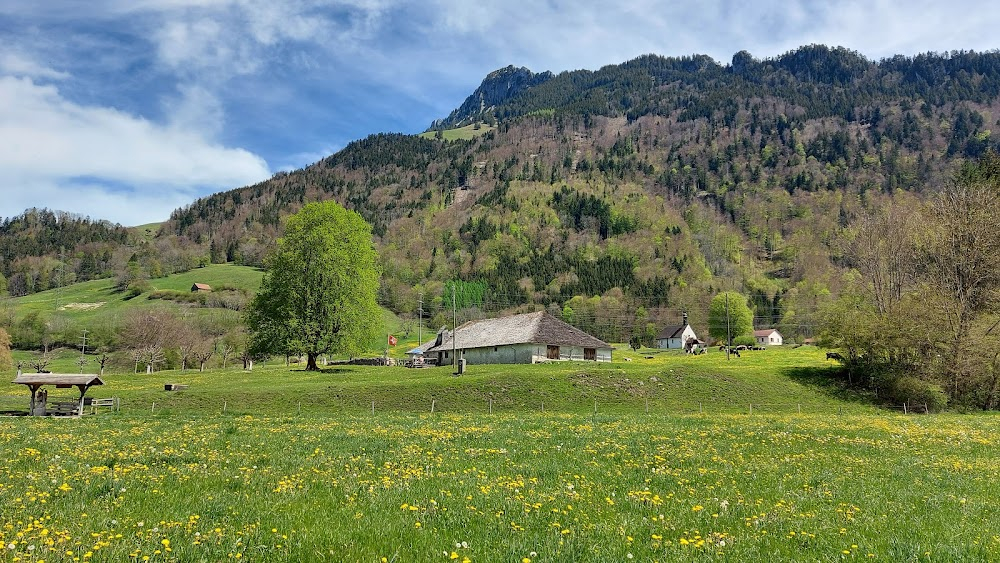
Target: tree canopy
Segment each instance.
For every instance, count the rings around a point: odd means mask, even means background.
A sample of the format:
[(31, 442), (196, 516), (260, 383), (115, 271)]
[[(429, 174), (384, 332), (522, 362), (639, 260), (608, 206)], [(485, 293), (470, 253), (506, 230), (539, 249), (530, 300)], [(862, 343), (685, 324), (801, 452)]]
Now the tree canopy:
[(379, 332), (381, 315), (376, 300), (380, 274), (370, 226), (357, 214), (332, 201), (308, 204), (288, 219), (284, 236), (267, 262), (267, 269), (259, 291), (248, 308), (247, 322), (250, 333), (250, 347), (255, 355), (303, 353), (308, 357), (307, 370), (317, 370), (317, 356), (329, 353), (352, 353), (358, 351)]
[(712, 299), (709, 311), (709, 333), (711, 337), (727, 341), (727, 336), (734, 338), (746, 335), (751, 335), (753, 331), (753, 313), (749, 307), (747, 297), (737, 292), (724, 292), (717, 295)]

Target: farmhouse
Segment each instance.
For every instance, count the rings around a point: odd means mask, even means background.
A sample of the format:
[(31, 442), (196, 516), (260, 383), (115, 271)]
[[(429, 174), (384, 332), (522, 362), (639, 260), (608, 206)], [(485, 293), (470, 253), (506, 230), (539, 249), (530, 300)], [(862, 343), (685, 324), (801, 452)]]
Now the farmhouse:
[(701, 344), (694, 331), (688, 322), (688, 315), (684, 312), (682, 324), (665, 327), (656, 338), (656, 347), (662, 349), (685, 349), (689, 342), (696, 344)]
[(428, 357), (437, 358), (439, 365), (452, 364), (454, 359), (452, 353), (454, 347), (459, 358), (464, 358), (468, 364), (529, 363), (563, 360), (612, 361), (612, 346), (544, 312), (536, 312), (492, 319), (468, 322), (458, 327), (454, 334), (442, 329), (432, 346), (424, 351)]
[(779, 345), (783, 345), (783, 336), (775, 329), (771, 328), (771, 329), (754, 330), (754, 337), (758, 345), (766, 346), (769, 345), (775, 346)]
[(191, 292), (211, 292), (212, 288), (210, 285), (202, 283), (194, 283), (191, 288)]

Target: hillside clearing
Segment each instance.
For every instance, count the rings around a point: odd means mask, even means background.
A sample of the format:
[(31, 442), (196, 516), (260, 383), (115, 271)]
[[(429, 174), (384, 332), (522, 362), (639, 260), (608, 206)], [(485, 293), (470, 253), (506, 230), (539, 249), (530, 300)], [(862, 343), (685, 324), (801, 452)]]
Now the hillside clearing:
[[(460, 140), (470, 140), (485, 134), (494, 129), (495, 127), (482, 124), (478, 127), (474, 124), (458, 128), (445, 130), (442, 131), (442, 139), (447, 141)], [(437, 131), (427, 131), (418, 136), (430, 139), (436, 138)]]

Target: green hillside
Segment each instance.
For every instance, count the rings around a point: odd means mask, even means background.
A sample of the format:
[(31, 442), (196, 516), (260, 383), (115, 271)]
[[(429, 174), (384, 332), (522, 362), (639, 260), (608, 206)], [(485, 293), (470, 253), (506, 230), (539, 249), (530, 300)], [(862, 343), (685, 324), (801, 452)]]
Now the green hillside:
[[(148, 299), (149, 291), (128, 300), (124, 293), (116, 290), (114, 279), (102, 279), (84, 282), (25, 296), (9, 299), (19, 319), (32, 311), (49, 316), (58, 316), (78, 321), (87, 321), (106, 314), (119, 314), (129, 307), (146, 307), (169, 302)], [(262, 271), (257, 268), (227, 264), (213, 264), (186, 272), (149, 280), (151, 291), (160, 290), (188, 291), (194, 283), (206, 283), (214, 287), (226, 285), (255, 292), (260, 283)]]

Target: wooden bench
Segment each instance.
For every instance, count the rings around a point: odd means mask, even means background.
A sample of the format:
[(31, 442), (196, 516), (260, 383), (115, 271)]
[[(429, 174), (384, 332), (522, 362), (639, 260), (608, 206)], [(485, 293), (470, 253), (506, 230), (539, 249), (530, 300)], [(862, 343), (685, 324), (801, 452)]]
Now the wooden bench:
[(87, 400), (91, 408), (91, 414), (96, 413), (97, 407), (104, 407), (109, 408), (113, 411), (120, 409), (120, 401), (116, 396), (111, 398), (96, 398)]
[(80, 402), (76, 401), (71, 402), (50, 402), (47, 406), (46, 414), (54, 416), (80, 416)]

